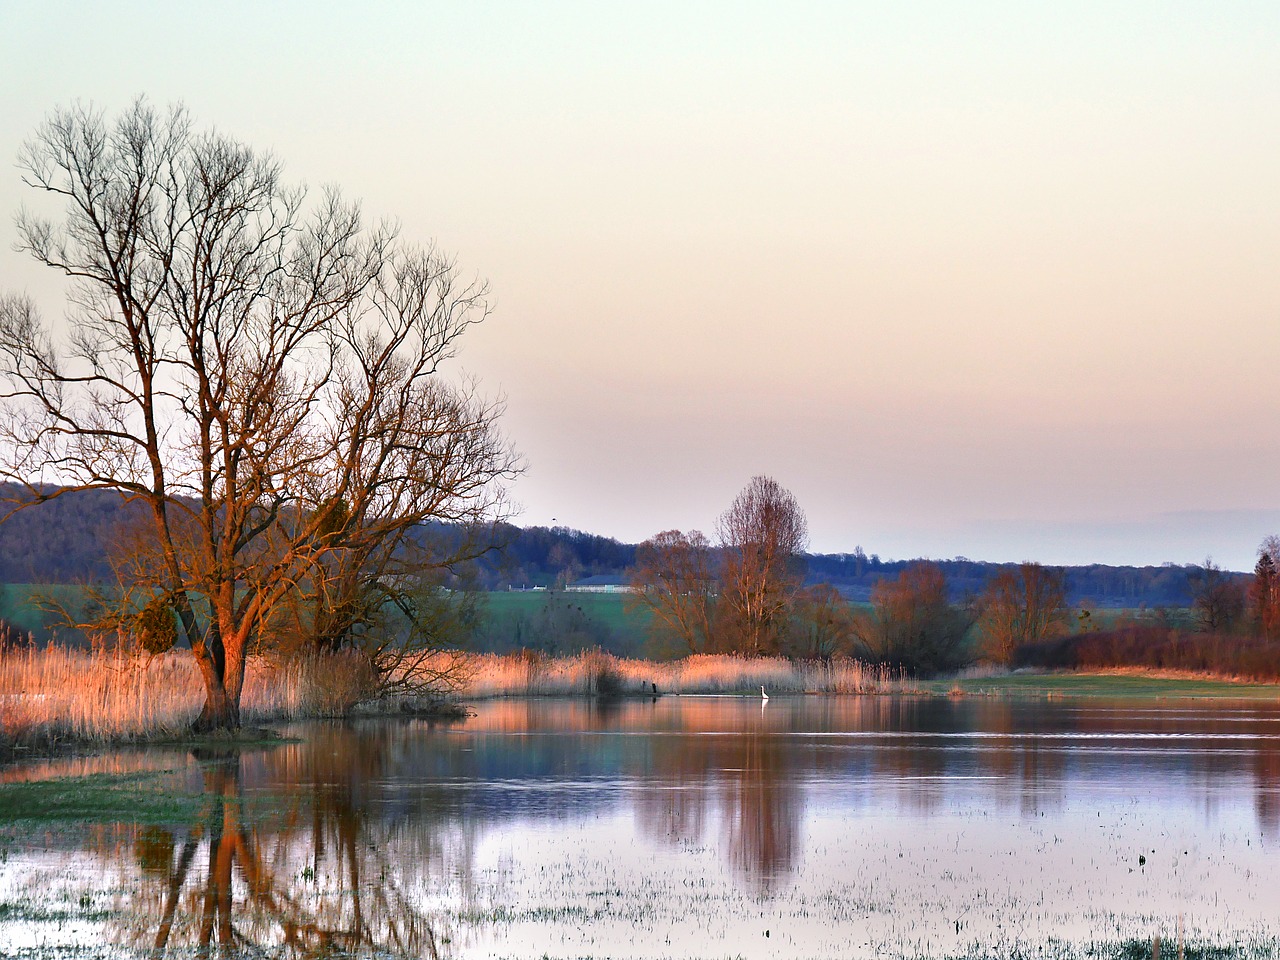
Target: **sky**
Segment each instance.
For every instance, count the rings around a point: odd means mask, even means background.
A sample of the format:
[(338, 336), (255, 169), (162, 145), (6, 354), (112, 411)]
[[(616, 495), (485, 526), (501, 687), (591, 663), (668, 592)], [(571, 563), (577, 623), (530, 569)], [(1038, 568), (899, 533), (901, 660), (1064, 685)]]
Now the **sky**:
[(633, 542), (669, 528), (706, 530), (753, 475), (767, 474), (792, 491), (807, 514), (812, 550), (1055, 563), (1215, 562), (1250, 570), (1260, 541), (1280, 527), (1280, 4), (1268, 3), (749, 3), (228, 2), (213, 4), (0, 1), (0, 290), (31, 292), (50, 317), (63, 311), (58, 280), (13, 250), (12, 216), (29, 198), (13, 159), (50, 109), (81, 99), (116, 114), (141, 94), (159, 106), (182, 101), (198, 121), (278, 156), (293, 183), (337, 184), (372, 216), (398, 220), (407, 239), (434, 242), (493, 287), (496, 312), (462, 347), (459, 367), (506, 400), (505, 429), (528, 463), (512, 490), (522, 524), (560, 524)]

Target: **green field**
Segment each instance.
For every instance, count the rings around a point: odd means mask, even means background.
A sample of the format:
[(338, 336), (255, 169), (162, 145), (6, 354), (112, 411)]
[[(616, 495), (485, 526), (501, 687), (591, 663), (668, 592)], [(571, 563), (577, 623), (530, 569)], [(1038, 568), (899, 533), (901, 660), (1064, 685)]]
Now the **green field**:
[[(55, 629), (59, 638), (68, 639), (68, 632), (57, 613), (47, 609), (41, 598), (45, 598), (78, 610), (82, 605), (86, 596), (86, 590), (83, 586), (71, 584), (30, 584), (10, 583), (0, 585), (0, 616), (24, 632), (34, 633), (37, 643), (44, 643), (54, 638)], [(79, 631), (71, 631), (70, 638), (76, 643), (79, 639)]]
[(511, 619), (520, 615), (535, 616), (550, 602), (560, 601), (582, 610), (585, 614), (615, 630), (623, 631), (638, 628), (642, 629), (647, 625), (648, 615), (642, 612), (628, 613), (624, 608), (625, 594), (573, 593), (541, 591), (496, 591), (486, 593), (484, 600), (489, 617)]
[[(554, 652), (571, 652), (597, 646), (616, 653), (639, 654), (648, 635), (649, 616), (645, 611), (626, 612), (623, 594), (573, 593), (542, 591), (495, 591), (481, 595), (481, 625), (476, 640), (480, 649), (513, 650), (523, 646)], [(88, 593), (83, 586), (66, 584), (9, 584), (0, 585), (0, 616), (24, 632), (33, 633), (39, 645), (55, 638), (75, 644), (84, 641), (79, 632), (67, 628), (57, 613), (44, 608), (39, 598), (47, 596), (78, 611)]]
[(484, 594), (482, 602), (483, 618), (475, 643), (478, 649), (505, 652), (523, 648), (538, 649), (548, 653), (572, 653), (596, 647), (618, 654), (634, 656), (647, 653), (649, 614), (643, 610), (631, 611), (626, 610), (626, 595), (620, 594), (537, 591), (496, 591)]

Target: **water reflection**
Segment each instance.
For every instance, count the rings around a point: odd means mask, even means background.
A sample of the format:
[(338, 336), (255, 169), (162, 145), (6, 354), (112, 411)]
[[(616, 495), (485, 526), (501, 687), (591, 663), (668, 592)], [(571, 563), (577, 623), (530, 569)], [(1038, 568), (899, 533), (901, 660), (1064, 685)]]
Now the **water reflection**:
[(713, 816), (720, 821), (721, 848), (729, 861), (759, 892), (767, 892), (795, 868), (800, 852), (799, 840), (804, 804), (800, 772), (810, 757), (787, 737), (790, 715), (784, 707), (727, 714), (719, 703), (692, 701), (679, 712), (679, 725), (667, 725), (668, 733), (678, 731), (682, 736), (665, 736), (654, 740), (646, 774), (637, 792), (636, 816), (642, 835), (652, 841), (676, 846), (702, 841)]
[[(1197, 842), (1205, 852), (1195, 875), (1168, 864), (1168, 904), (1203, 895), (1202, 914), (1217, 908), (1219, 889), (1273, 865), (1256, 840), (1280, 837), (1280, 709), (1264, 705), (1085, 704), (901, 698), (774, 698), (762, 712), (758, 700), (665, 698), (654, 702), (506, 701), (483, 704), (468, 722), (440, 727), (414, 721), (309, 724), (292, 730), (300, 741), (266, 749), (186, 756), (133, 753), (32, 765), (0, 772), (8, 779), (177, 766), (176, 785), (204, 796), (204, 812), (189, 823), (143, 828), (125, 825), (89, 832), (83, 848), (114, 865), (115, 879), (97, 886), (120, 891), (107, 933), (122, 946), (171, 954), (249, 952), (439, 957), (498, 942), (524, 943), (513, 933), (606, 892), (614, 905), (631, 876), (637, 889), (710, 889), (716, 871), (754, 903), (863, 904), (828, 921), (832, 931), (874, 913), (928, 927), (901, 904), (944, 888), (964, 902), (942, 901), (934, 920), (967, 910), (976, 883), (993, 904), (1017, 902), (1000, 884), (1059, 892), (1066, 905), (1094, 887), (1109, 910), (1139, 887), (1126, 857), (1157, 842), (1194, 861)], [(724, 892), (668, 909), (729, 911), (742, 900)], [(610, 922), (618, 907), (574, 915), (585, 930)], [(564, 885), (554, 910), (545, 906), (552, 874)], [(1142, 916), (1160, 915), (1165, 901), (1146, 900)], [(943, 853), (964, 848), (970, 859), (949, 861)], [(903, 889), (897, 901), (866, 890)], [(1065, 876), (1087, 862), (1097, 875)]]
[[(376, 777), (386, 758), (377, 751), (328, 750), (332, 739), (323, 737), (308, 749), (284, 748), (275, 752), (195, 754), (206, 806), (196, 821), (175, 830), (152, 828), (136, 829), (121, 852), (138, 865), (140, 878), (115, 924), (118, 941), (131, 947), (190, 955), (240, 955), (272, 950), (303, 957), (369, 952), (416, 957), (440, 957), (442, 921), (424, 914), (414, 880), (433, 864), (430, 821), (416, 821), (409, 830), (370, 822), (359, 799), (361, 777)], [(279, 800), (272, 800), (271, 791), (286, 785), (290, 791)]]

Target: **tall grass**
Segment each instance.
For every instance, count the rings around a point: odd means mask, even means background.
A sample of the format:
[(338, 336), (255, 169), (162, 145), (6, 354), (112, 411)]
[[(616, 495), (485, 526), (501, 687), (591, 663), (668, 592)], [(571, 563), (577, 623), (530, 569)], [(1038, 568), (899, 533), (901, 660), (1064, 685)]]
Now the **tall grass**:
[[(193, 657), (187, 652), (173, 652), (152, 658), (51, 647), (7, 650), (0, 655), (0, 745), (46, 745), (65, 740), (99, 742), (175, 737), (190, 727), (203, 704), (203, 684)], [(341, 713), (369, 694), (373, 681), (366, 664), (353, 657), (332, 656), (323, 658), (297, 658), (277, 663), (261, 658), (249, 659), (241, 704), (241, 722), (249, 723)]]
[(668, 663), (619, 658), (596, 651), (570, 657), (553, 658), (531, 653), (510, 655), (478, 654), (468, 658), (470, 678), (461, 694), (473, 698), (516, 696), (564, 696), (602, 694), (641, 695), (656, 692), (663, 694), (702, 694), (753, 693), (763, 686), (771, 694), (828, 693), (850, 694), (884, 692), (899, 688), (899, 683), (888, 670), (869, 667), (855, 660), (842, 659), (825, 662), (795, 662), (780, 658), (750, 658), (728, 655), (699, 655)]
[[(67, 741), (98, 742), (178, 738), (191, 726), (203, 702), (203, 683), (191, 654), (179, 650), (150, 658), (50, 646), (0, 652), (0, 751), (20, 746), (43, 747)], [(421, 688), (429, 692), (434, 679), (447, 676), (460, 684), (455, 693), (474, 699), (515, 696), (584, 696), (671, 694), (755, 693), (762, 685), (773, 695), (812, 693), (860, 694), (901, 689), (902, 684), (887, 671), (845, 659), (826, 663), (716, 655), (697, 656), (665, 663), (619, 658), (597, 651), (555, 659), (538, 654), (498, 655), (441, 654), (421, 664)], [(366, 660), (338, 655), (278, 661), (252, 657), (247, 666), (240, 716), (243, 724), (341, 714), (377, 695), (377, 685)]]

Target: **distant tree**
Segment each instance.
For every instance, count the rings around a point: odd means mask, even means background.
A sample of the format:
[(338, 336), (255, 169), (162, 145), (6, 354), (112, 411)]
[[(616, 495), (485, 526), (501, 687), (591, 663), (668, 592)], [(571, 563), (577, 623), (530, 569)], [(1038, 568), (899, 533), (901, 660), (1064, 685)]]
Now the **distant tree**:
[(1265, 539), (1259, 549), (1259, 557), (1255, 566), (1254, 577), (1248, 591), (1248, 603), (1262, 635), (1270, 639), (1280, 636), (1280, 537), (1273, 535)]
[(1189, 574), (1188, 580), (1193, 600), (1192, 606), (1201, 629), (1212, 633), (1229, 632), (1240, 620), (1244, 612), (1246, 601), (1246, 591), (1237, 578), (1222, 569), (1211, 558), (1207, 558), (1204, 564)]
[(685, 653), (694, 654), (710, 652), (713, 648), (713, 627), (717, 589), (711, 545), (705, 535), (695, 529), (686, 534), (678, 530), (668, 530), (655, 535), (637, 546), (635, 566), (628, 572), (633, 591), (624, 601), (628, 609), (647, 609), (652, 615), (652, 629), (659, 638), (673, 638)]
[(849, 602), (835, 587), (826, 582), (802, 588), (795, 594), (787, 651), (790, 655), (810, 659), (828, 659), (849, 649), (854, 637), (854, 618)]
[(937, 564), (919, 560), (906, 568), (896, 580), (882, 579), (873, 588), (870, 613), (859, 618), (855, 629), (862, 646), (862, 653), (873, 661), (901, 667), (913, 673), (932, 673), (957, 667), (966, 659), (965, 638), (973, 620), (968, 612), (949, 603), (945, 577)]
[(806, 519), (794, 496), (769, 477), (755, 476), (717, 521), (717, 533), (723, 553), (721, 618), (727, 642), (748, 655), (772, 655), (781, 652), (794, 598), (803, 580), (803, 553), (808, 541)]
[(365, 227), (358, 209), (330, 189), (310, 204), (303, 191), (283, 184), (279, 163), (216, 131), (197, 131), (182, 107), (160, 113), (141, 100), (112, 123), (85, 106), (53, 112), (18, 158), (26, 184), (64, 205), (60, 223), (25, 212), (18, 217), (19, 247), (73, 281), (66, 326), (45, 324), (28, 297), (0, 296), (0, 476), (19, 483), (35, 501), (88, 489), (107, 489), (143, 507), (150, 527), (136, 582), (115, 613), (122, 624), (157, 596), (190, 646), (206, 687), (197, 729), (237, 728), (246, 655), (282, 606), (304, 590), (316, 599), (326, 633), (350, 636), (349, 601), (364, 590), (381, 605), (413, 582), (420, 561), (447, 566), (451, 556), (416, 554), (419, 534), (428, 523), (484, 524), (505, 513), (502, 484), (521, 464), (497, 428), (501, 407), (480, 397), (472, 383), (449, 383), (438, 375), (466, 329), (488, 316), (486, 285), (461, 278), (450, 258), (402, 244), (389, 227)]
[(986, 654), (998, 663), (1010, 663), (1016, 647), (1045, 639), (1064, 629), (1067, 617), (1065, 572), (1059, 568), (1045, 567), (1038, 563), (1026, 562), (1016, 570), (1004, 569), (990, 580), (980, 600), (980, 624)]

